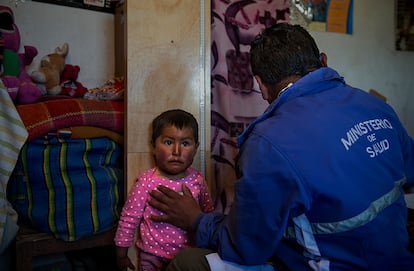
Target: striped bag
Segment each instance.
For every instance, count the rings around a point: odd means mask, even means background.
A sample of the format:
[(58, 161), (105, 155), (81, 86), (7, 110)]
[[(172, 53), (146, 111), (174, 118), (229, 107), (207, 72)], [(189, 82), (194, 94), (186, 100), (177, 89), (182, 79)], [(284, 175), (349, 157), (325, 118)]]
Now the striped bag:
[(119, 215), (119, 204), (123, 181), (121, 160), (122, 156), (122, 146), (106, 137), (102, 137), (87, 139), (65, 139), (53, 137), (49, 139), (36, 139), (26, 143), (22, 149), (18, 162), (10, 180), (8, 188), (8, 198), (18, 213), (21, 221), (28, 223), (42, 231), (50, 233), (55, 237), (67, 241), (72, 241), (105, 231), (115, 226)]

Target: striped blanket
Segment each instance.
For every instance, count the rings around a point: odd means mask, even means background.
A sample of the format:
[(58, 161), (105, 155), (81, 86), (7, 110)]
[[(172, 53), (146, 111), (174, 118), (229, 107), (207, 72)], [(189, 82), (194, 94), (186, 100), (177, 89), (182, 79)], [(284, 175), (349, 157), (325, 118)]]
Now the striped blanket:
[(28, 133), (9, 95), (2, 82), (0, 80), (0, 105), (1, 109), (0, 114), (0, 185), (0, 254), (8, 246), (10, 242), (15, 236), (17, 232), (17, 214), (12, 208), (6, 197), (7, 185), (19, 155), (20, 150), (28, 137)]
[(90, 138), (86, 139), (59, 138), (51, 136), (46, 139), (35, 139), (26, 143), (23, 147), (16, 166), (9, 183), (8, 190), (8, 199), (18, 213), (21, 221), (31, 225), (43, 232), (50, 233), (55, 237), (67, 241), (72, 241), (106, 231), (114, 226), (119, 216), (118, 210), (123, 182), (123, 177), (121, 160), (123, 155), (122, 146), (107, 137)]

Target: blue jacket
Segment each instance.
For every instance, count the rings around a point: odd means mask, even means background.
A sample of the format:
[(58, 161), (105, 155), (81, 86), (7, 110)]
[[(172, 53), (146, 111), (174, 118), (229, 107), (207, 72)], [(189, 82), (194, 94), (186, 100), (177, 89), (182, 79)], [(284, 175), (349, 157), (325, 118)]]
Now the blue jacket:
[(265, 113), (254, 120), (239, 138), (240, 153), (238, 163), (239, 177), (235, 184), (236, 194), (234, 203), (228, 215), (213, 213), (200, 215), (194, 225), (197, 229), (197, 245), (216, 249), (223, 259), (245, 265), (262, 264), (272, 257), (277, 257), (292, 270), (414, 270), (414, 255), (408, 251), (407, 212), (402, 185), (414, 182), (414, 144), (391, 107), (377, 98), (363, 91), (347, 85), (337, 72), (330, 68), (320, 68), (297, 81), (268, 107)]

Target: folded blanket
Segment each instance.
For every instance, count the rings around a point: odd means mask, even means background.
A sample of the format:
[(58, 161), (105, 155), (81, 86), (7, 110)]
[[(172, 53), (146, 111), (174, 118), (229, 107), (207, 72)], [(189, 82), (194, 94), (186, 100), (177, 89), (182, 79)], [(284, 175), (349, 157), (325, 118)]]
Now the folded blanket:
[(74, 126), (94, 126), (104, 128), (122, 134), (124, 130), (124, 101), (101, 101), (71, 98), (72, 99), (59, 99), (17, 106), (17, 110), (28, 132), (28, 141), (47, 135), (48, 132), (57, 130), (62, 128)]
[(17, 216), (7, 199), (6, 192), (9, 179), (15, 166), (21, 149), (28, 135), (26, 130), (6, 89), (5, 89), (0, 80), (0, 105), (1, 109), (0, 114), (0, 184), (0, 255), (7, 246), (9, 242), (13, 239), (17, 231)]

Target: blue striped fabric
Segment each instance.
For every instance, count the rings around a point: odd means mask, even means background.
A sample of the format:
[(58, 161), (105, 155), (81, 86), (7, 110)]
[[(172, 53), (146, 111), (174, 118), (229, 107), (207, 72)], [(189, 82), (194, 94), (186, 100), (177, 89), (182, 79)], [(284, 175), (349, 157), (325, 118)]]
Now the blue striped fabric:
[(48, 139), (36, 139), (25, 144), (22, 150), (20, 158), (9, 184), (8, 193), (8, 198), (22, 218), (42, 231), (50, 233), (57, 238), (67, 241), (73, 241), (81, 238), (99, 233), (114, 227), (119, 216), (119, 199), (123, 181), (121, 160), (122, 156), (122, 146), (108, 138), (102, 137), (87, 139), (65, 139), (53, 137)]

